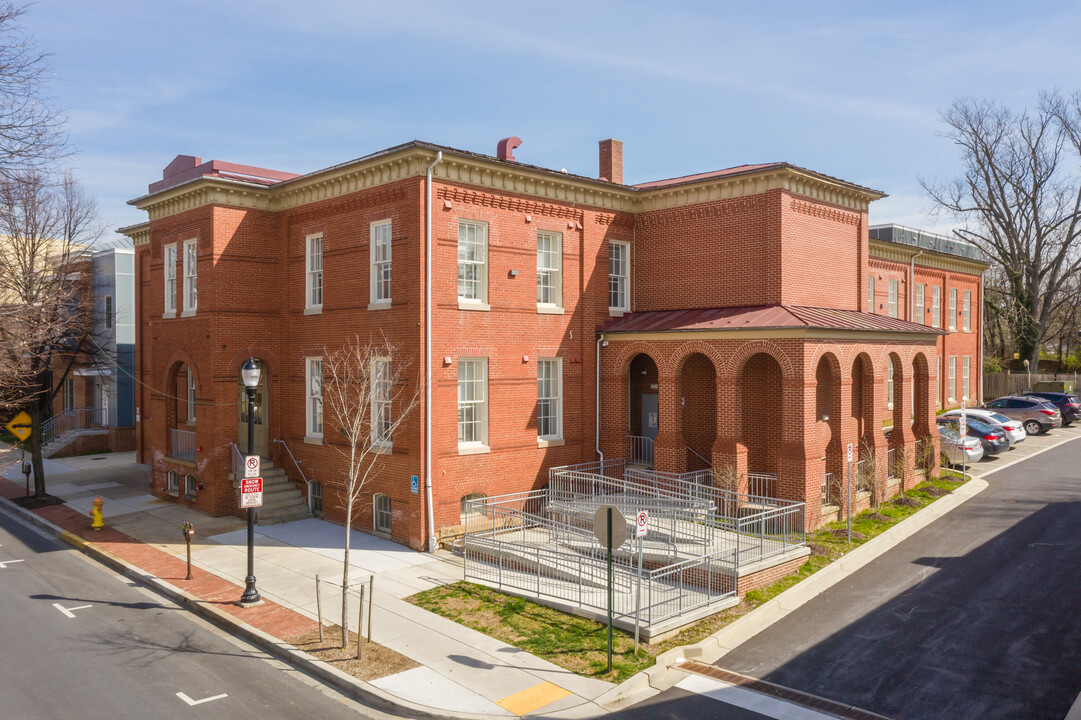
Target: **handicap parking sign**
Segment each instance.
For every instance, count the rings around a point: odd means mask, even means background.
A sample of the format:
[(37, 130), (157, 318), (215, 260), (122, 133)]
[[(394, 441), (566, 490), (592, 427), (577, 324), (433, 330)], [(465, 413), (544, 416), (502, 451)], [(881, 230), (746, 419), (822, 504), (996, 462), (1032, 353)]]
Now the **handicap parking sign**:
[(411, 486), (411, 493), (415, 494), (419, 494), (419, 477), (416, 475), (412, 475), (410, 480)]

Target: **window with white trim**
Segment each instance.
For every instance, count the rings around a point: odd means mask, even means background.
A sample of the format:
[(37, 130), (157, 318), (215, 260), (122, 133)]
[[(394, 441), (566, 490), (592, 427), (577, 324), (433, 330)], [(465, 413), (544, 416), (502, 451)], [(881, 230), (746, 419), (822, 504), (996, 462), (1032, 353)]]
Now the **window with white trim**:
[(179, 495), (179, 480), (178, 473), (174, 470), (172, 470), (167, 473), (167, 485), (166, 492), (171, 495)]
[(544, 440), (554, 440), (562, 438), (562, 358), (540, 358), (537, 363), (538, 373), (538, 386), (537, 419), (538, 438)]
[(941, 319), (940, 315), (941, 311), (941, 287), (937, 285), (932, 287), (932, 306), (931, 310), (932, 320), (932, 327), (937, 328), (941, 328)]
[(164, 315), (168, 317), (175, 316), (176, 310), (176, 302), (177, 286), (176, 282), (177, 274), (177, 248), (176, 244), (165, 245), (163, 249), (164, 267)]
[(537, 302), (539, 306), (562, 307), (562, 233), (538, 231), (537, 236)]
[(312, 311), (321, 311), (323, 303), (323, 237), (321, 233), (306, 236), (305, 271), (305, 310)]
[(962, 328), (964, 332), (971, 332), (971, 327), (970, 323), (971, 317), (971, 291), (965, 290), (963, 293), (962, 318)]
[(956, 288), (950, 288), (949, 291), (948, 318), (948, 329), (951, 331), (957, 331), (957, 292)]
[(458, 300), (484, 304), (487, 300), (487, 223), (459, 220), (458, 231)]
[(868, 278), (868, 307), (867, 312), (874, 313), (876, 309), (875, 300), (875, 279), (873, 275)]
[(617, 241), (609, 241), (609, 305), (610, 311), (624, 312), (629, 310), (629, 263), (630, 247), (629, 243)]
[(390, 358), (372, 358), (370, 383), (371, 389), (371, 417), (370, 421), (373, 444), (386, 448), (390, 447), (392, 442), (391, 429), (392, 394)]
[(370, 304), (391, 304), (392, 258), (392, 221), (388, 219), (371, 223), (370, 228), (370, 255), (371, 259), (370, 280)]
[(463, 496), (460, 500), (460, 518), (463, 524), (471, 517), (484, 518), (486, 509), (484, 501), (488, 497), (482, 493), (474, 492)]
[(948, 361), (948, 402), (954, 402), (957, 396), (956, 389), (956, 380), (957, 360), (956, 356), (949, 356)]
[(971, 356), (964, 356), (962, 359), (962, 400), (968, 400), (970, 393), (970, 372)]
[(487, 358), (459, 358), (458, 363), (458, 441), (460, 449), (486, 446), (488, 442), (487, 413)]
[(190, 474), (185, 475), (184, 490), (184, 495), (186, 500), (196, 500), (197, 484), (196, 478)]
[(323, 434), (322, 366), (322, 357), (308, 357), (306, 361), (305, 383), (306, 391), (306, 436), (314, 438), (322, 438)]
[(378, 532), (390, 534), (392, 530), (392, 511), (390, 498), (384, 494), (376, 494), (373, 499), (374, 530)]
[(921, 324), (926, 324), (925, 299), (925, 284), (915, 284), (915, 295), (914, 314), (911, 321)]
[(64, 409), (67, 410), (75, 409), (76, 405), (75, 396), (75, 382), (73, 378), (66, 378), (64, 381)]
[(196, 313), (197, 305), (197, 240), (189, 240), (184, 242), (183, 249), (184, 255), (183, 278), (183, 313)]
[(887, 358), (888, 363), (887, 370), (887, 408), (892, 409), (894, 405), (894, 367), (892, 357)]
[(196, 420), (196, 396), (194, 376), (189, 367), (186, 371), (186, 388), (187, 424), (195, 424)]
[(898, 318), (898, 311), (897, 307), (898, 303), (898, 293), (899, 285), (898, 280), (894, 279), (888, 280), (888, 316), (892, 318)]
[(939, 356), (937, 364), (938, 373), (935, 380), (936, 398), (936, 405), (941, 405), (941, 396), (943, 373), (943, 358)]

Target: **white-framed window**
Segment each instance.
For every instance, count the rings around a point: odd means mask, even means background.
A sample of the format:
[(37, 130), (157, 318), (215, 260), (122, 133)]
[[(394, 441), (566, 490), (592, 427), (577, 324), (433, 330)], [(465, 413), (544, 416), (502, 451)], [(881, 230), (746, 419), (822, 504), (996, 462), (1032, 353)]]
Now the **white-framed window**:
[(888, 280), (888, 316), (894, 318), (898, 318), (898, 293), (899, 285), (898, 280), (894, 279)]
[(941, 287), (937, 285), (932, 287), (932, 306), (931, 310), (932, 320), (932, 327), (937, 328), (941, 328)]
[(957, 329), (957, 288), (950, 288), (949, 291), (948, 318), (948, 328), (951, 332)]
[(487, 223), (462, 220), (458, 226), (458, 299), (470, 303), (483, 304), (487, 302)]
[(971, 356), (963, 356), (962, 361), (962, 399), (967, 401), (970, 396), (970, 372)]
[(538, 375), (537, 426), (538, 438), (542, 440), (556, 440), (562, 438), (562, 358), (540, 358), (537, 363)]
[(609, 305), (610, 311), (623, 312), (629, 311), (629, 267), (630, 243), (615, 241), (609, 241)]
[(460, 517), (463, 524), (471, 517), (485, 517), (485, 503), (483, 502), (487, 496), (482, 493), (477, 492), (464, 495), (460, 501)]
[(371, 375), (370, 379), (371, 393), (371, 417), (370, 421), (372, 437), (372, 442), (385, 448), (389, 448), (392, 442), (391, 429), (392, 421), (391, 417), (392, 405), (391, 362), (390, 358), (373, 358), (371, 364)]
[(306, 361), (305, 385), (306, 389), (306, 436), (313, 438), (323, 438), (322, 361), (322, 357), (308, 357)]
[(166, 490), (169, 495), (179, 495), (179, 482), (178, 473), (174, 470), (170, 470), (167, 474), (167, 486)]
[(195, 313), (197, 308), (197, 240), (189, 240), (184, 242), (183, 249), (184, 256), (183, 275), (183, 312), (189, 314)]
[(194, 475), (186, 474), (184, 480), (184, 495), (186, 500), (195, 500), (197, 489), (197, 482)]
[(187, 421), (190, 424), (195, 424), (196, 420), (196, 396), (194, 376), (189, 367), (186, 371), (186, 389)]
[(962, 328), (964, 332), (971, 332), (971, 291), (965, 290), (963, 293), (962, 318)]
[(956, 380), (957, 360), (956, 356), (949, 356), (948, 361), (948, 402), (954, 402), (957, 396), (956, 389)]
[(323, 303), (323, 237), (321, 233), (306, 235), (305, 270), (305, 310), (317, 312), (321, 311)]
[(375, 531), (389, 534), (392, 530), (392, 514), (390, 498), (384, 494), (376, 494), (373, 498), (373, 503), (374, 527)]
[(114, 321), (113, 298), (110, 294), (103, 297), (103, 303), (104, 325), (105, 329), (109, 329), (113, 328)]
[(164, 292), (164, 317), (174, 317), (176, 312), (176, 306), (177, 286), (176, 282), (177, 274), (177, 247), (175, 243), (163, 246)]
[(537, 231), (537, 300), (538, 306), (552, 307), (562, 307), (562, 234), (548, 231)]
[(75, 382), (73, 378), (66, 378), (64, 381), (64, 409), (67, 410), (75, 409), (76, 405), (75, 394)]
[(867, 312), (874, 313), (876, 309), (875, 300), (875, 279), (873, 275), (868, 278), (868, 307)]
[(370, 256), (371, 260), (370, 277), (370, 304), (391, 304), (392, 258), (392, 221), (388, 219), (371, 223), (370, 228)]
[(487, 358), (459, 358), (458, 363), (458, 442), (460, 451), (488, 447), (487, 369)]
[(915, 298), (914, 313), (912, 321), (921, 324), (926, 324), (925, 301), (925, 285), (921, 283), (915, 285)]
[(893, 409), (894, 403), (894, 367), (892, 358), (887, 358), (888, 363), (887, 368), (887, 409)]

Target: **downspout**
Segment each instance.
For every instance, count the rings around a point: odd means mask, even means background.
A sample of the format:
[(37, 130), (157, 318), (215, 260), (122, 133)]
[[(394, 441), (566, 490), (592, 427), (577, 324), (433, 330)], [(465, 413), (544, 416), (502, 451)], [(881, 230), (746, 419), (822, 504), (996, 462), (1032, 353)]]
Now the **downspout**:
[(442, 159), (442, 152), (438, 151), (434, 160), (427, 168), (426, 179), (425, 277), (425, 431), (424, 454), (426, 494), (429, 536), (428, 541), (428, 552), (434, 552), (437, 548), (435, 529), (432, 481), (431, 444), (432, 425), (431, 410), (432, 380), (431, 324), (432, 304), (432, 170)]
[(600, 425), (600, 405), (599, 400), (601, 356), (600, 356), (602, 344), (605, 335), (601, 334), (596, 341), (596, 383), (595, 406), (595, 446), (596, 452), (599, 457), (603, 473), (603, 469), (604, 457), (599, 445)]
[(915, 283), (914, 280), (914, 259), (925, 252), (921, 250), (910, 257), (910, 263), (909, 286), (908, 288), (909, 298), (909, 313), (908, 320), (911, 322), (917, 322), (915, 319), (914, 296)]

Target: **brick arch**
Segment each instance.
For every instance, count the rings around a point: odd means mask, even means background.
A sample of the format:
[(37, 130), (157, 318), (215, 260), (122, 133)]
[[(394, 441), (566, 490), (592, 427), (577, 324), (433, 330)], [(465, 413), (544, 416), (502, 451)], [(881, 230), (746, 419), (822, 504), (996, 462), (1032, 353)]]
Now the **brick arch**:
[(729, 358), (723, 373), (718, 376), (733, 381), (738, 381), (739, 375), (747, 361), (755, 355), (762, 353), (769, 355), (777, 362), (781, 369), (783, 379), (791, 379), (795, 377), (795, 368), (791, 359), (785, 351), (776, 344), (768, 340), (753, 340), (743, 343)]
[(250, 346), (244, 350), (235, 353), (231, 359), (227, 367), (234, 373), (238, 373), (244, 362), (250, 357), (260, 360), (270, 372), (271, 376), (275, 377), (279, 375), (280, 367), (280, 362), (276, 355), (271, 351), (265, 348), (258, 346)]
[(621, 348), (616, 360), (617, 366), (617, 372), (621, 375), (626, 375), (634, 358), (640, 354), (647, 354), (657, 366), (659, 374), (668, 374), (670, 364), (666, 353), (652, 343), (638, 341), (627, 344)]
[(196, 388), (201, 387), (201, 379), (197, 364), (186, 350), (177, 350), (167, 360), (165, 366), (166, 387), (170, 387), (170, 383), (175, 384), (176, 375), (180, 364), (187, 366), (192, 372), (195, 378)]
[(703, 355), (713, 363), (716, 374), (720, 377), (725, 367), (725, 359), (716, 347), (704, 341), (697, 340), (685, 343), (676, 348), (670, 355), (672, 368), (676, 376), (681, 374), (684, 366), (690, 356), (697, 353)]

